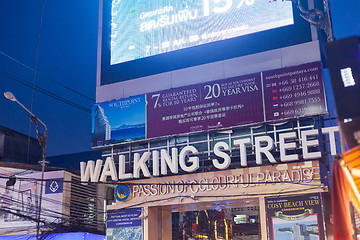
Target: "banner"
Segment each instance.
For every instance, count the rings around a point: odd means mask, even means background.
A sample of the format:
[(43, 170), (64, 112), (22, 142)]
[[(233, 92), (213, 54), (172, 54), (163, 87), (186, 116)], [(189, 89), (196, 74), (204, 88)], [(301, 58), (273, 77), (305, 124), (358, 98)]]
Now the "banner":
[(145, 95), (141, 95), (123, 99), (106, 102), (93, 105), (92, 112), (92, 146), (100, 146), (140, 139), (145, 138), (146, 134), (146, 96)]
[(95, 104), (93, 108), (93, 146), (99, 146), (146, 138), (152, 138), (201, 131), (226, 128), (236, 126), (322, 114), (327, 113), (321, 66), (320, 61), (296, 66), (284, 68), (198, 84), (151, 93), (113, 101)]
[(324, 230), (324, 224), (321, 195), (318, 192), (313, 194), (307, 194), (295, 196), (271, 198), (266, 198), (265, 200), (267, 216), (268, 235), (268, 239), (273, 240), (302, 239), (325, 239)]
[(238, 125), (242, 125), (260, 122), (264, 120), (262, 99), (261, 82), (261, 75), (258, 73), (250, 75), (226, 79), (219, 81), (210, 82), (148, 94), (147, 98), (148, 102), (147, 108), (148, 116), (148, 138), (198, 131), (216, 129)]
[(136, 208), (132, 209), (123, 209), (112, 211), (107, 212), (107, 227), (106, 240), (143, 240), (143, 236), (142, 221), (140, 217), (142, 210), (141, 208)]
[(315, 62), (296, 66), (263, 72), (264, 101), (265, 111), (265, 121), (269, 121), (313, 115), (326, 113), (327, 112), (324, 88), (323, 83), (321, 63), (319, 62)]

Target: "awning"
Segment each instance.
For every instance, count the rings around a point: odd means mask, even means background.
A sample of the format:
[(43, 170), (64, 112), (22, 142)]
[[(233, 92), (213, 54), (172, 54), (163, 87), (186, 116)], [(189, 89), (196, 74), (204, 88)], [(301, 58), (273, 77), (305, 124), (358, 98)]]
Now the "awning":
[(347, 152), (342, 155), (341, 164), (347, 171), (345, 171), (349, 180), (349, 184), (350, 184), (352, 190), (350, 193), (351, 200), (354, 206), (360, 214), (360, 193), (359, 195), (360, 189), (360, 145), (356, 147)]
[(343, 154), (339, 161), (334, 161), (332, 177), (333, 175), (332, 194), (332, 202), (334, 230), (334, 240), (340, 240), (353, 239), (352, 237), (354, 233), (351, 219), (350, 202), (351, 201), (358, 212), (360, 212), (360, 196), (359, 192), (360, 184), (360, 146), (358, 146)]

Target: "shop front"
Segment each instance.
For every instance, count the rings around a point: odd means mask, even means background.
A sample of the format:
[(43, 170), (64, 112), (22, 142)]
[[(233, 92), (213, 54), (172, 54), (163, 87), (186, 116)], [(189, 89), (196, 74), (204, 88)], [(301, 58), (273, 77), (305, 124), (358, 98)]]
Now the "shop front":
[[(129, 198), (125, 201), (117, 201), (116, 205), (108, 206), (109, 214), (118, 214), (119, 218), (115, 220), (114, 229), (131, 229), (132, 226), (122, 227), (137, 218), (141, 220), (139, 224), (143, 229), (143, 239), (300, 239), (324, 239), (325, 235), (323, 199), (328, 189), (322, 182), (324, 176), (322, 174), (323, 168), (319, 161), (311, 161), (240, 169), (158, 178), (140, 180), (122, 183), (130, 188)], [(139, 214), (133, 219), (128, 217), (130, 209), (139, 209)], [(116, 239), (116, 231), (111, 235), (109, 239)]]

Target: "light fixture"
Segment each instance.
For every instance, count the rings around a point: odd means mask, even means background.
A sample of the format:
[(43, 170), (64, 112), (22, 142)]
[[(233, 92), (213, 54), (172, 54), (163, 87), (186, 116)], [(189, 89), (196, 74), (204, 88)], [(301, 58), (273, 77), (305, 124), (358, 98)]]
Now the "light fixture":
[(17, 100), (14, 95), (10, 92), (8, 91), (9, 92), (5, 92), (4, 95), (6, 98), (12, 101), (17, 101)]
[(355, 85), (355, 80), (353, 76), (352, 69), (349, 67), (345, 68), (340, 70), (341, 74), (342, 82), (343, 80), (344, 87), (350, 87)]
[(344, 123), (347, 123), (352, 122), (352, 118), (346, 118), (345, 120), (344, 118)]

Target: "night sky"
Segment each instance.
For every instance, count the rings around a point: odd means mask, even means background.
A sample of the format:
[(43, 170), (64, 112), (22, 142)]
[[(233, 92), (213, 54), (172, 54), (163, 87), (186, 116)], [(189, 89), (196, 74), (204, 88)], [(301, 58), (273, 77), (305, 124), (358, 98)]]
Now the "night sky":
[[(29, 120), (26, 112), (17, 104), (8, 100), (3, 96), (3, 92), (10, 91), (16, 96), (18, 100), (33, 112), (40, 119), (47, 124), (49, 132), (48, 147), (48, 156), (79, 152), (91, 150), (91, 115), (90, 110), (95, 101), (98, 15), (98, 0), (64, 0), (60, 1), (50, 0), (2, 0), (0, 6), (0, 125), (10, 128), (25, 134), (29, 133)], [(360, 36), (360, 0), (338, 1), (330, 0), (335, 37), (339, 39), (350, 36), (356, 35)], [(38, 91), (33, 91), (31, 87), (25, 86), (34, 84), (34, 72), (35, 66), (38, 72), (35, 79), (35, 85), (40, 88), (73, 103), (78, 107), (71, 106)], [(76, 93), (60, 86), (59, 84), (64, 85), (79, 93)], [(34, 128), (31, 124), (31, 135), (35, 136)], [(45, 1), (42, 20), (41, 20), (43, 1)], [(39, 33), (40, 31), (40, 40), (38, 46)]]

